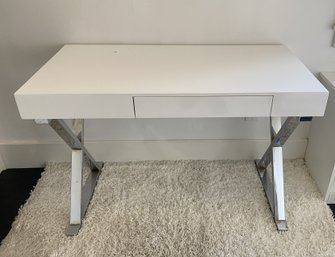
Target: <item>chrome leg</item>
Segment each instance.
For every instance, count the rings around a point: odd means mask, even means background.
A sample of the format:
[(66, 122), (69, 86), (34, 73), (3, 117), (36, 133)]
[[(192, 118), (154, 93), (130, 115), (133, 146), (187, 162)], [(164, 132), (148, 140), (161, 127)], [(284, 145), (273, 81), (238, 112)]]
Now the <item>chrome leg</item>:
[[(272, 120), (279, 119), (281, 118), (277, 117), (279, 118), (273, 118), (272, 116), (271, 121), (270, 127), (271, 133), (271, 144), (270, 144), (262, 158), (258, 161), (257, 162), (258, 167), (265, 170), (272, 161), (272, 148), (276, 146), (283, 146), (289, 137), (300, 123), (300, 117), (288, 117), (278, 132), (274, 131), (274, 129), (272, 125)], [(279, 121), (281, 124), (280, 120)]]
[(80, 225), (81, 223), (81, 211), (82, 189), (82, 170), (83, 166), (82, 164), (83, 158), (82, 150), (72, 150), (72, 159), (71, 180), (71, 196), (70, 194), (71, 200), (70, 220), (70, 224), (75, 225)]
[[(69, 236), (77, 235), (81, 227), (81, 221), (85, 214), (94, 192), (94, 189), (101, 171), (103, 164), (95, 161), (93, 158), (84, 146), (84, 120), (74, 120), (72, 126), (72, 130), (63, 120), (53, 119), (51, 120), (47, 120), (47, 122), (72, 150), (72, 160), (71, 183), (71, 200), (70, 223), (65, 233)], [(83, 187), (82, 183), (82, 171), (84, 161), (90, 166), (91, 171)]]
[[(272, 117), (270, 121), (271, 139), (271, 143), (270, 145), (261, 159), (255, 162), (263, 187), (271, 209), (278, 231), (284, 231), (288, 230), (285, 214), (284, 187), (283, 158), (282, 147), (292, 133), (299, 124), (302, 119), (299, 117), (288, 117), (282, 126), (280, 117)], [(272, 163), (272, 168), (270, 172), (267, 167)]]

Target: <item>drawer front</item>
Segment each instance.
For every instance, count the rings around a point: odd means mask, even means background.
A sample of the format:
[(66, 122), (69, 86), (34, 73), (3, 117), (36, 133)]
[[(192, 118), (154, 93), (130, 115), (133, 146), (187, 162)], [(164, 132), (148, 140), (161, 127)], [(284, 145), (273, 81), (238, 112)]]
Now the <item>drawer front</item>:
[(273, 96), (134, 96), (135, 113), (137, 118), (167, 118), (200, 117), (266, 117), (270, 116)]
[(117, 118), (134, 118), (134, 109), (132, 96), (112, 95), (103, 94), (99, 95), (83, 94), (82, 95), (78, 94), (71, 95), (71, 94), (56, 95), (50, 94), (46, 95), (38, 94), (33, 95), (15, 95), (15, 99), (22, 119), (94, 119)]

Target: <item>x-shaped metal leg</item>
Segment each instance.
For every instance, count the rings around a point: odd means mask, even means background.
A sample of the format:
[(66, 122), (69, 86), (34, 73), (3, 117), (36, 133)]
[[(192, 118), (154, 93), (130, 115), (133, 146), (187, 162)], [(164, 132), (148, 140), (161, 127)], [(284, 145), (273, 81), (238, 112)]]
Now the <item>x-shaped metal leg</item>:
[[(37, 124), (46, 123), (50, 125), (55, 131), (67, 144), (72, 150), (72, 165), (71, 188), (71, 203), (70, 224), (65, 233), (70, 236), (78, 234), (81, 226), (81, 221), (85, 214), (94, 191), (95, 186), (104, 163), (96, 162), (84, 146), (83, 120), (74, 120), (71, 130), (64, 120), (54, 119), (50, 120), (36, 120)], [(310, 117), (303, 118), (297, 117), (288, 117), (282, 126), (280, 117), (271, 119), (270, 125), (271, 135), (271, 143), (261, 159), (255, 162), (265, 193), (272, 211), (275, 222), (278, 230), (283, 231), (288, 229), (285, 216), (284, 195), (283, 160), (282, 147), (301, 121), (310, 121)], [(89, 165), (91, 172), (86, 181), (84, 186), (82, 186), (82, 170), (84, 161)], [(272, 173), (269, 173), (267, 168), (272, 162)]]
[[(302, 118), (298, 117), (288, 117), (282, 126), (280, 117), (272, 118), (270, 119), (271, 141), (270, 145), (261, 159), (255, 161), (258, 172), (267, 198), (276, 224), (278, 231), (284, 231), (288, 230), (285, 214), (284, 187), (283, 158), (282, 147), (298, 125), (300, 124), (300, 121), (308, 121), (312, 119), (309, 117)], [(272, 163), (272, 172), (268, 171), (267, 167)]]
[[(84, 146), (84, 120), (73, 120), (72, 129), (68, 126), (64, 120), (54, 119), (50, 120), (37, 120), (36, 122), (40, 124), (43, 123), (49, 124), (53, 129), (64, 141), (72, 150), (72, 159), (71, 182), (71, 200), (70, 223), (65, 233), (69, 236), (77, 235), (81, 227), (81, 221), (85, 214), (94, 192), (94, 189), (104, 163), (94, 161), (94, 159)], [(87, 163), (91, 171), (83, 187), (82, 179), (83, 177), (82, 172), (84, 163)]]

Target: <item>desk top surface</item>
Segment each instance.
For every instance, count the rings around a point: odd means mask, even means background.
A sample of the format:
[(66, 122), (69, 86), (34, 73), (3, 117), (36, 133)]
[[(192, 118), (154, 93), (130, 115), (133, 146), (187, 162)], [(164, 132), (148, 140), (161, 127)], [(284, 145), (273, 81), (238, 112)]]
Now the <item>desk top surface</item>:
[[(14, 95), (22, 118), (30, 119), (61, 118), (126, 118), (149, 117), (204, 117), (283, 116), (321, 116), (324, 112), (329, 93), (307, 68), (286, 47), (277, 45), (121, 45), (66, 45), (25, 83)], [(155, 110), (158, 114), (151, 114)], [(172, 112), (167, 114), (168, 109)]]
[(15, 95), (90, 94), (96, 95), (103, 94), (162, 95), (235, 94), (265, 94), (311, 92), (327, 92), (314, 76), (285, 46), (277, 45), (142, 45), (66, 45), (53, 57), (17, 91)]

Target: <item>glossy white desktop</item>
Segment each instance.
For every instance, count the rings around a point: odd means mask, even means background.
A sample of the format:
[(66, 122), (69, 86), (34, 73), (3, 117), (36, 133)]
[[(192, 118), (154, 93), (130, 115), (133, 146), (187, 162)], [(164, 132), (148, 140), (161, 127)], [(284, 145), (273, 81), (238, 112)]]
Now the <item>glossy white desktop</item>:
[[(155, 45), (66, 45), (14, 94), (22, 119), (35, 119), (39, 123), (48, 123), (64, 140), (72, 149), (71, 215), (69, 228), (66, 234), (73, 235), (78, 233), (82, 219), (94, 190), (95, 185), (103, 165), (95, 161), (85, 148), (83, 142), (83, 119), (122, 118), (245, 117), (271, 117), (270, 129), (272, 141), (264, 156), (256, 164), (279, 231), (287, 229), (285, 214), (282, 155), (282, 146), (301, 120), (301, 117), (322, 116), (326, 107), (328, 92), (313, 75), (286, 47), (278, 45)], [(88, 162), (92, 171), (82, 190), (82, 166), (84, 159)], [(74, 119), (72, 129), (62, 119)], [(289, 117), (282, 126), (280, 117)], [(272, 163), (272, 172), (266, 169)]]

